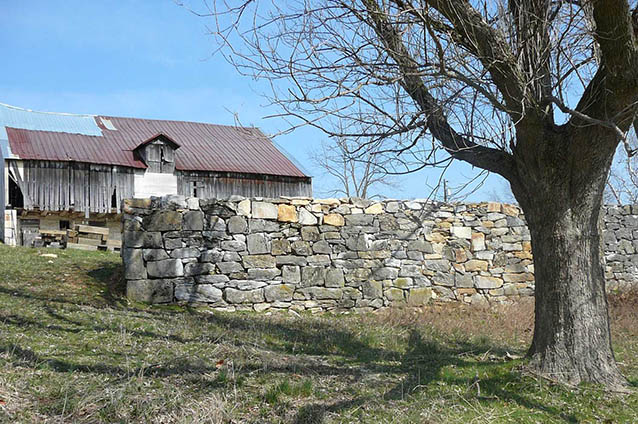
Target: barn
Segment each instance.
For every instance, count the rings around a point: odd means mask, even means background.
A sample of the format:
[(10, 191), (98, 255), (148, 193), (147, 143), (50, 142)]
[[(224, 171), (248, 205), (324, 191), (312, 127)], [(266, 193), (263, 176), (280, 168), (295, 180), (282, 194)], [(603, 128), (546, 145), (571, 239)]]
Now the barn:
[(0, 193), (5, 225), (0, 227), (2, 239), (8, 244), (29, 244), (35, 234), (42, 230), (62, 230), (80, 224), (112, 228), (114, 234), (119, 231), (121, 200), (125, 198), (157, 196), (175, 194), (205, 198), (224, 198), (234, 195), (252, 197), (312, 196), (311, 179), (259, 129), (251, 127), (228, 126), (205, 123), (42, 112), (28, 110), (0, 103), (0, 138), (2, 175)]

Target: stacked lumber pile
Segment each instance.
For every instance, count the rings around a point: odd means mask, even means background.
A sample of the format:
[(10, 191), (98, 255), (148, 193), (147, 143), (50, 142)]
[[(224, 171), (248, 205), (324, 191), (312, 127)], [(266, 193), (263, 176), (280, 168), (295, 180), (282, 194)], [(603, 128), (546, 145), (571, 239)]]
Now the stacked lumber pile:
[(109, 230), (108, 228), (85, 225), (76, 225), (74, 230), (67, 230), (67, 248), (83, 250), (119, 250), (121, 247), (121, 242), (118, 240), (109, 240)]
[(66, 243), (67, 232), (63, 230), (39, 229), (39, 236), (36, 240), (38, 245), (36, 246), (34, 241), (34, 247), (46, 247), (57, 248), (63, 248)]

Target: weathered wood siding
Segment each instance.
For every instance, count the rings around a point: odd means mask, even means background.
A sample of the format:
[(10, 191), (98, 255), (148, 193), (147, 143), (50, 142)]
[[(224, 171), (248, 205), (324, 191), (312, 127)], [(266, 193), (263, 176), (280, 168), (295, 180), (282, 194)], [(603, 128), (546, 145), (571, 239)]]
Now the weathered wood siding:
[[(36, 208), (48, 211), (66, 211), (70, 210), (87, 212), (108, 213), (115, 209), (119, 212), (122, 199), (133, 197), (134, 178), (133, 169), (124, 167), (71, 162), (37, 161), (23, 161), (22, 175), (17, 179), (24, 198), (24, 207), (28, 210)], [(112, 208), (112, 197), (115, 189), (116, 207)], [(18, 173), (17, 166), (13, 164), (14, 174)]]
[[(240, 195), (246, 197), (312, 196), (311, 178), (301, 178), (265, 175), (260, 175), (232, 173), (219, 173), (184, 171), (177, 171), (177, 190), (179, 195), (191, 196), (195, 195), (200, 198), (225, 198), (232, 195)], [(193, 184), (197, 184), (196, 194), (193, 190)]]

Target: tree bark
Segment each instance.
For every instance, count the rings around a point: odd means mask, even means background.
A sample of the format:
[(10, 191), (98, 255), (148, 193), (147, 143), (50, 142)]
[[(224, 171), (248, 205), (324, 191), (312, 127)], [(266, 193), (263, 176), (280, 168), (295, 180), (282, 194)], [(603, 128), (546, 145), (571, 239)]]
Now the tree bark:
[(535, 324), (533, 340), (528, 353), (531, 369), (554, 380), (571, 384), (586, 382), (600, 383), (611, 389), (619, 389), (628, 384), (618, 369), (612, 348), (605, 284), (601, 220), (602, 195), (613, 152), (605, 153), (598, 150), (596, 160), (588, 152), (571, 140), (562, 139), (548, 144), (564, 147), (568, 145), (575, 160), (563, 161), (557, 152), (553, 152), (554, 160), (528, 173), (529, 182), (525, 188), (512, 186), (513, 190), (525, 214), (531, 236), (535, 273)]

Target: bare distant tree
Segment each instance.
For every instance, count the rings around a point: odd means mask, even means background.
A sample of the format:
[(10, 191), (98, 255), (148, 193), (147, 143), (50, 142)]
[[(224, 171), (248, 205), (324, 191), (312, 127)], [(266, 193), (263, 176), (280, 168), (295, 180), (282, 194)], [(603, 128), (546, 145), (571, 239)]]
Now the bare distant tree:
[[(616, 147), (623, 142), (638, 110), (638, 52), (632, 14), (636, 0), (284, 0), (275, 2), (254, 0), (209, 0), (221, 51), (242, 73), (267, 80), (272, 88), (270, 99), (285, 118), (322, 129), (330, 136), (357, 139), (363, 144), (382, 143), (378, 151), (401, 158), (394, 166), (403, 171), (441, 164), (453, 158), (505, 177), (526, 216), (531, 234), (535, 267), (535, 332), (529, 352), (531, 368), (556, 380), (573, 383), (592, 381), (615, 387), (627, 385), (617, 366), (611, 346), (599, 223), (603, 192)], [(343, 131), (334, 131), (334, 121), (344, 122)]]
[(638, 156), (628, 154), (625, 149), (618, 149), (611, 168), (604, 195), (605, 204), (638, 204)]
[(327, 142), (322, 142), (319, 150), (311, 152), (311, 160), (330, 177), (336, 181), (336, 185), (326, 188), (329, 195), (342, 195), (347, 197), (376, 198), (383, 197), (380, 190), (384, 188), (391, 188), (398, 189), (395, 179), (387, 171), (382, 161), (382, 156), (377, 154), (372, 147), (366, 145), (363, 149), (359, 149), (359, 145), (354, 141), (348, 141), (345, 137)]

